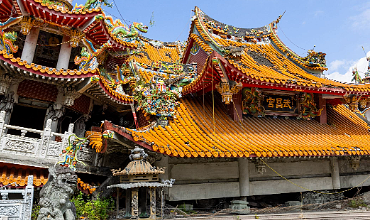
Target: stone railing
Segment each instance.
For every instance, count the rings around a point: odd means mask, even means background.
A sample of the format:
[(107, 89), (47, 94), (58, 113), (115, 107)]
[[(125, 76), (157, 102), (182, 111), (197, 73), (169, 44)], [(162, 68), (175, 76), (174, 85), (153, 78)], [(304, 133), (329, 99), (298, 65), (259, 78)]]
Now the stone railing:
[[(40, 166), (48, 166), (61, 160), (60, 155), (64, 149), (68, 146), (68, 138), (73, 132), (74, 124), (70, 124), (68, 130), (64, 134), (52, 132), (51, 127), (52, 122), (51, 119), (47, 120), (44, 130), (40, 130), (5, 124), (4, 117), (5, 119), (5, 113), (3, 110), (0, 114), (0, 160), (8, 162), (15, 162), (25, 164)], [(79, 159), (87, 162), (91, 162), (93, 155), (93, 151), (90, 149), (83, 149), (79, 154)], [(25, 137), (27, 133), (39, 134), (40, 138)], [(20, 135), (9, 134), (8, 130), (16, 130), (20, 131)], [(61, 141), (55, 141), (56, 137), (60, 137)]]
[[(5, 187), (0, 187), (0, 219), (23, 220), (31, 220), (31, 216), (33, 200), (34, 189), (33, 182), (33, 177), (31, 174), (28, 178), (28, 183), (25, 189), (8, 189)], [(19, 194), (18, 199), (9, 199), (10, 195), (16, 195)]]
[[(51, 119), (47, 120), (44, 130), (40, 130), (28, 128), (6, 124), (4, 120), (5, 112), (0, 112), (0, 154), (8, 154), (31, 157), (40, 158), (46, 158), (58, 160), (59, 156), (63, 149), (68, 146), (68, 138), (73, 132), (73, 124), (69, 125), (68, 131), (63, 134), (59, 133), (55, 133), (51, 131)], [(40, 135), (40, 138), (36, 138), (26, 137), (26, 133), (35, 133)], [(21, 133), (21, 135), (14, 135), (6, 133), (9, 130), (19, 130)], [(62, 141), (61, 142), (55, 141), (55, 137), (61, 137)]]

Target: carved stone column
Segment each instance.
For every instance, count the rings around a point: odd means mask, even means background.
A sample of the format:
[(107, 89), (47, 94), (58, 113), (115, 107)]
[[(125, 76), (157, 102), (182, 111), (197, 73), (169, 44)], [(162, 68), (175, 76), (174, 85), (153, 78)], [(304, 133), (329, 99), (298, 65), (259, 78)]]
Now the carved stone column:
[(153, 188), (149, 188), (150, 198), (150, 217), (148, 218), (152, 219), (156, 219), (156, 188), (152, 187)]
[(12, 78), (8, 75), (4, 73), (0, 73), (0, 95), (5, 95), (8, 91), (11, 84)]
[(36, 48), (39, 34), (40, 29), (37, 27), (33, 27), (30, 31), (26, 38), (24, 45), (23, 52), (22, 50), (21, 60), (24, 60), (28, 62), (26, 63), (32, 63), (33, 61)]
[(9, 86), (7, 90), (7, 92), (6, 90), (4, 96), (0, 101), (0, 111), (5, 111), (6, 113), (4, 118), (4, 122), (5, 124), (9, 124), (14, 105), (16, 103), (18, 103), (18, 96), (17, 92), (19, 84), (22, 80), (23, 79), (13, 79), (9, 78)]
[(87, 114), (85, 114), (79, 118), (76, 122), (75, 124), (75, 128), (74, 133), (79, 137), (84, 137), (86, 130), (86, 125), (85, 123), (89, 120), (90, 116)]
[(131, 219), (138, 219), (138, 190), (139, 189), (135, 188), (133, 190), (132, 188), (131, 195), (132, 195), (131, 202)]
[(64, 103), (64, 90), (62, 87), (58, 87), (58, 94), (55, 103), (50, 105), (47, 110), (44, 122), (44, 127), (46, 127), (46, 123), (48, 119), (51, 119), (52, 120), (51, 127), (51, 132), (57, 132), (57, 128), (59, 120), (64, 114), (65, 110)]
[(69, 63), (70, 58), (71, 54), (72, 47), (71, 47), (70, 43), (65, 43), (69, 41), (70, 37), (68, 36), (63, 36), (62, 43), (60, 50), (57, 64), (56, 68), (57, 70), (64, 69), (68, 69)]
[(43, 127), (46, 127), (46, 121), (49, 119), (51, 119), (51, 131), (53, 132), (57, 132), (57, 128), (59, 120), (64, 114), (65, 110), (65, 108), (62, 104), (54, 103), (49, 106), (46, 113), (45, 122), (45, 126)]

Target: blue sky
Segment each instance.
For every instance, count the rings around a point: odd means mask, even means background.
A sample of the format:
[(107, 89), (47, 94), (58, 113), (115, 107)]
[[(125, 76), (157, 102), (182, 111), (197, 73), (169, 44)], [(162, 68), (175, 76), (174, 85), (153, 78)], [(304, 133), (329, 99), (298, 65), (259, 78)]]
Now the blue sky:
[[(176, 0), (138, 0), (134, 1), (114, 0), (116, 4), (111, 8), (104, 7), (106, 13), (118, 18), (123, 17), (128, 23), (135, 22), (142, 22), (148, 26), (153, 13), (154, 26), (149, 27), (148, 33), (143, 35), (149, 38), (164, 41), (186, 40), (189, 33), (190, 20), (195, 5), (211, 17), (221, 22), (238, 27), (252, 28), (267, 25), (285, 11), (286, 12), (279, 24), (278, 35), (285, 44), (299, 55), (305, 56), (308, 49), (312, 49), (316, 45), (315, 50), (325, 52), (329, 69), (325, 73), (328, 77), (343, 81), (351, 81), (351, 69), (356, 66), (362, 75), (367, 70), (367, 63), (362, 45), (366, 52), (370, 52), (370, 2), (361, 0), (307, 0), (303, 1), (279, 0), (261, 0), (257, 1), (241, 0), (212, 0), (195, 1), (191, 0), (182, 1)], [(85, 0), (76, 0), (72, 3), (84, 4)]]

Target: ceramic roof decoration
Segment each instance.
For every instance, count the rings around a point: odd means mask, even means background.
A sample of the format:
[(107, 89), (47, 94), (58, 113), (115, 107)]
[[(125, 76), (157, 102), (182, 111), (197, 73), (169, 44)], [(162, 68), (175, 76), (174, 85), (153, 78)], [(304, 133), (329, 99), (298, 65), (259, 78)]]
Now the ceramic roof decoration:
[[(212, 18), (195, 6), (194, 14), (187, 42), (163, 42), (143, 37), (149, 28), (138, 21), (128, 25), (104, 13), (100, 6), (111, 6), (109, 2), (100, 0), (88, 0), (85, 5), (72, 7), (68, 1), (21, 0), (14, 3), (15, 11), (11, 17), (0, 16), (0, 44), (3, 49), (0, 53), (0, 64), (6, 71), (5, 76), (21, 76), (27, 79), (56, 86), (67, 86), (69, 91), (83, 94), (88, 98), (108, 106), (118, 112), (131, 112), (135, 127), (126, 128), (117, 126), (109, 122), (104, 122), (105, 130), (111, 130), (148, 149), (172, 156), (187, 157), (263, 157), (301, 155), (311, 156), (320, 155), (365, 154), (367, 150), (365, 143), (349, 132), (315, 123), (311, 120), (321, 116), (322, 112), (335, 124), (340, 119), (352, 125), (354, 133), (367, 138), (365, 124), (353, 123), (353, 119), (362, 120), (357, 114), (363, 114), (366, 108), (370, 87), (355, 71), (354, 78), (355, 84), (344, 83), (326, 79), (323, 72), (326, 68), (325, 53), (309, 50), (306, 57), (299, 56), (287, 47), (279, 38), (276, 31), (282, 16), (263, 27), (253, 28), (241, 28), (225, 24)], [(50, 67), (22, 59), (18, 51), (23, 48), (22, 42), (35, 29), (69, 37), (45, 45), (38, 41), (36, 45), (48, 48), (68, 45), (73, 48), (72, 64), (62, 68)], [(307, 125), (321, 134), (313, 142), (301, 136), (293, 138), (302, 138), (302, 146), (292, 146), (287, 143), (281, 143), (282, 135), (299, 130)], [(263, 132), (270, 127), (282, 127), (284, 131), (278, 136), (265, 134), (268, 141), (259, 143), (253, 139), (257, 131), (244, 123), (252, 124)], [(99, 153), (106, 153), (108, 140), (101, 139), (103, 131), (92, 138), (91, 146)], [(332, 96), (330, 108), (319, 104), (319, 94)], [(7, 12), (14, 2), (9, 0), (4, 0), (0, 7), (1, 11)], [(274, 111), (262, 105), (272, 93), (270, 99), (274, 101)], [(226, 113), (238, 108), (236, 117), (241, 124), (234, 122)], [(56, 100), (56, 95), (48, 97), (39, 94), (29, 93), (41, 100)], [(280, 107), (279, 116), (294, 118), (284, 121), (271, 119)], [(208, 97), (212, 93), (212, 112), (208, 100), (202, 100), (202, 106), (197, 96)], [(138, 123), (139, 114), (146, 123)], [(355, 112), (352, 119), (348, 119), (351, 110)], [(240, 131), (237, 136), (233, 130)], [(54, 87), (49, 91), (57, 91)]]

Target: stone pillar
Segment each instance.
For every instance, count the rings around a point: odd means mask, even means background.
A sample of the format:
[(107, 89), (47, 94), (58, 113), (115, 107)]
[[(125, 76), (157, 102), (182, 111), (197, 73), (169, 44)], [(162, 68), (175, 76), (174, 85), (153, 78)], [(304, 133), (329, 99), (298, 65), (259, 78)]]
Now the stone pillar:
[(130, 216), (131, 206), (130, 207), (131, 196), (130, 189), (126, 189), (126, 197), (125, 204), (125, 208), (126, 214), (125, 212), (125, 217), (129, 217)]
[(339, 171), (338, 158), (336, 157), (331, 157), (330, 159), (331, 173), (333, 188), (334, 189), (339, 189), (341, 188), (340, 183), (340, 175)]
[(238, 158), (239, 175), (239, 179), (240, 197), (244, 200), (246, 200), (246, 197), (250, 195), (249, 175), (249, 173), (248, 158)]
[[(57, 64), (56, 68), (57, 70), (64, 69), (68, 69), (70, 57), (71, 56), (71, 52), (72, 48), (69, 42), (70, 38), (69, 36), (63, 36), (62, 43), (60, 50)], [(67, 42), (69, 43), (66, 43)]]
[(22, 50), (21, 60), (24, 60), (28, 62), (26, 63), (32, 63), (33, 61), (34, 56), (39, 34), (40, 29), (35, 27), (31, 29), (29, 34), (27, 36), (24, 45), (23, 52)]
[(156, 188), (153, 187), (149, 189), (150, 195), (150, 215), (149, 219), (156, 219)]
[(4, 130), (5, 120), (5, 118), (6, 112), (4, 111), (0, 111), (0, 136), (1, 138)]
[(131, 190), (131, 196), (132, 194), (131, 203), (131, 219), (138, 219), (138, 190), (139, 189), (135, 188)]
[(10, 83), (9, 82), (9, 87), (7, 91), (5, 91), (5, 95), (4, 96), (0, 101), (0, 111), (5, 111), (4, 123), (7, 124), (9, 124), (11, 117), (11, 116), (13, 109), (15, 103), (18, 103), (18, 96), (17, 92), (19, 84), (22, 81), (18, 79), (12, 79)]
[(233, 102), (231, 102), (228, 106), (228, 108), (230, 116), (234, 121), (239, 122), (241, 121), (239, 120), (243, 120), (242, 117), (242, 93), (241, 91), (238, 93), (233, 95), (232, 98)]
[(322, 94), (315, 94), (316, 98), (317, 108), (320, 109), (322, 108), (323, 109), (320, 116), (316, 117), (315, 119), (322, 124), (327, 124), (327, 114), (326, 103), (326, 99), (323, 99)]

